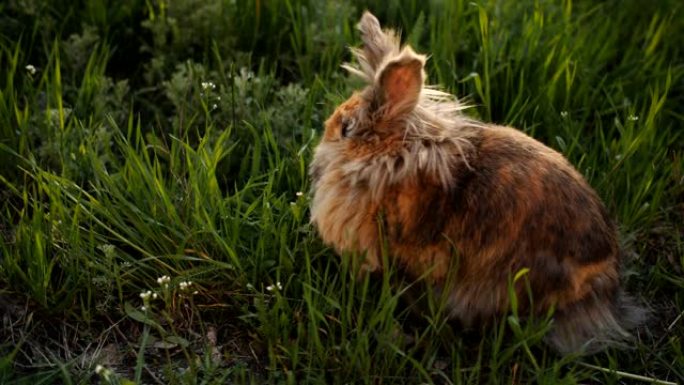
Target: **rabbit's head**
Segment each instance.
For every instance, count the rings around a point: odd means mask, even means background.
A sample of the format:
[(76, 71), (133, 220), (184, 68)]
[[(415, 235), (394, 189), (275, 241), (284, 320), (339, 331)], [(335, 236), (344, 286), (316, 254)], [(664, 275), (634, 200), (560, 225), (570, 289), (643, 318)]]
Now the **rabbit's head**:
[(325, 133), (315, 152), (310, 171), (313, 182), (314, 197), (311, 211), (312, 221), (326, 243), (334, 245), (340, 251), (353, 251), (368, 252), (376, 241), (377, 214), (381, 209), (383, 199), (407, 180), (420, 180), (425, 183), (447, 189), (454, 181), (453, 175), (459, 168), (467, 167), (467, 153), (472, 146), (468, 136), (469, 128), (476, 124), (459, 113), (463, 108), (453, 96), (424, 84), (426, 56), (417, 53), (409, 46), (401, 47), (398, 34), (390, 30), (382, 30), (378, 20), (367, 11), (358, 25), (363, 43), (362, 49), (351, 49), (358, 65), (347, 64), (343, 66), (351, 73), (362, 78), (368, 84), (338, 107), (325, 123)]

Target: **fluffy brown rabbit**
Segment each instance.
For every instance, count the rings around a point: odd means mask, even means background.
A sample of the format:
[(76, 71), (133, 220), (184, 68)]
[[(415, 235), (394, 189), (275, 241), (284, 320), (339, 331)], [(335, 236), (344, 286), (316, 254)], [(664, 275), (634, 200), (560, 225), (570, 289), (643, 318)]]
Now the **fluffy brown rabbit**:
[[(325, 132), (310, 167), (314, 193), (310, 218), (325, 243), (334, 246), (337, 252), (364, 255), (363, 267), (372, 271), (382, 268), (382, 247), (407, 273), (416, 278), (426, 276), (429, 284), (446, 297), (449, 314), (467, 326), (508, 311), (510, 277), (525, 268), (533, 302), (527, 301), (528, 293), (523, 279), (514, 286), (521, 306), (539, 314), (555, 307), (553, 328), (546, 340), (561, 353), (595, 351), (610, 343), (628, 340), (628, 330), (643, 320), (643, 312), (627, 300), (620, 289), (620, 251), (615, 227), (596, 193), (562, 155), (515, 129), (478, 122), (464, 116), (455, 97), (424, 85), (426, 56), (415, 53), (409, 46), (400, 47), (399, 35), (390, 30), (382, 30), (377, 19), (366, 11), (359, 24), (364, 48), (352, 50), (359, 66), (345, 65), (346, 69), (364, 79), (368, 85), (339, 106), (325, 124)], [(453, 273), (453, 284), (444, 284)]]

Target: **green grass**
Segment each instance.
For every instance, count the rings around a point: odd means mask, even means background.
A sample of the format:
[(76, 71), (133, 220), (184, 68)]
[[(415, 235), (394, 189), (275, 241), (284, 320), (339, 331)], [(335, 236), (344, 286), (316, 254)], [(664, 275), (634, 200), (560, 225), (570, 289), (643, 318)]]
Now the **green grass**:
[[(160, 383), (167, 384), (280, 383), (542, 383), (636, 383), (648, 379), (684, 383), (684, 88), (684, 8), (676, 1), (440, 1), (264, 1), (35, 1), (10, 1), (0, 5), (0, 213), (0, 383)], [(483, 120), (515, 126), (564, 153), (598, 191), (619, 223), (627, 256), (625, 278), (628, 290), (649, 303), (655, 313), (630, 350), (609, 350), (590, 357), (558, 357), (541, 342), (550, 320), (526, 320), (513, 313), (479, 330), (464, 332), (447, 322), (440, 304), (427, 297), (419, 313), (404, 292), (421, 292), (420, 283), (406, 281), (390, 267), (384, 276), (355, 280), (357, 266), (322, 245), (308, 221), (308, 163), (327, 114), (357, 86), (338, 66), (351, 58), (345, 47), (359, 43), (354, 26), (364, 8), (372, 10), (387, 25), (397, 27), (417, 51), (431, 54), (427, 76), (475, 106), (466, 112)], [(154, 292), (144, 300), (140, 292)]]

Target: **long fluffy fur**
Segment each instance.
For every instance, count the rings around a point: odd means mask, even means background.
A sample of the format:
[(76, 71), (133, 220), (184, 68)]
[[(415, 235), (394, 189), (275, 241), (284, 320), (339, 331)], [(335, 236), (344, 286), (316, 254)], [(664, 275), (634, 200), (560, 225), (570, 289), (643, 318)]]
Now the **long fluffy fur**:
[[(393, 184), (404, 178), (415, 178), (418, 172), (434, 173), (445, 188), (452, 187), (454, 179), (451, 172), (463, 164), (468, 167), (466, 153), (472, 150), (470, 135), (471, 127), (485, 127), (482, 123), (466, 117), (461, 112), (469, 107), (461, 104), (456, 97), (441, 90), (436, 86), (426, 86), (422, 90), (418, 104), (413, 112), (405, 117), (405, 141), (410, 144), (410, 148), (398, 154), (378, 157), (374, 155), (357, 159), (344, 168), (353, 173), (357, 170), (361, 170), (353, 179), (357, 182), (368, 183), (374, 187), (373, 195), (377, 198), (387, 184)], [(375, 81), (381, 69), (400, 55), (400, 38), (398, 33), (390, 29), (382, 30), (378, 21), (371, 13), (365, 12), (358, 25), (364, 45), (364, 49), (350, 48), (359, 66), (344, 63), (343, 68), (371, 84)], [(424, 144), (429, 143), (429, 148)]]
[[(377, 19), (366, 11), (358, 25), (364, 48), (352, 49), (357, 65), (347, 64), (343, 67), (369, 84), (339, 107), (326, 123), (326, 131), (310, 166), (314, 194), (311, 209), (311, 220), (326, 243), (335, 247), (338, 253), (353, 252), (365, 255), (365, 266), (370, 270), (380, 269), (380, 237), (377, 220), (382, 215), (392, 256), (414, 277), (428, 273), (428, 280), (441, 292), (456, 251), (460, 256), (456, 287), (447, 294), (451, 314), (467, 325), (501, 312), (508, 306), (507, 276), (528, 267), (537, 311), (557, 305), (553, 329), (546, 339), (558, 352), (592, 352), (609, 345), (628, 342), (629, 330), (642, 322), (646, 313), (619, 290), (619, 253), (616, 231), (597, 195), (575, 169), (559, 154), (517, 130), (477, 122), (462, 115), (463, 105), (453, 96), (434, 87), (424, 86), (414, 98), (415, 81), (424, 82), (424, 69), (414, 67), (427, 59), (400, 44), (399, 35), (391, 30), (382, 30)], [(517, 287), (519, 298), (524, 298), (522, 287)]]
[(571, 308), (555, 313), (554, 327), (546, 337), (546, 341), (562, 354), (575, 353), (573, 352), (595, 353), (608, 347), (629, 348), (629, 343), (633, 337), (629, 331), (644, 323), (648, 316), (648, 311), (637, 303), (634, 299), (620, 291), (615, 301), (607, 303), (602, 299), (591, 296), (575, 304)]

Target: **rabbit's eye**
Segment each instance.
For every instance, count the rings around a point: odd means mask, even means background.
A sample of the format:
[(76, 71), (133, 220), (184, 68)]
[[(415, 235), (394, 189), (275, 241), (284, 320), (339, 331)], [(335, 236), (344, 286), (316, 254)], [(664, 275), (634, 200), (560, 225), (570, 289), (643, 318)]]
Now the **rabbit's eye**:
[(341, 129), (341, 136), (344, 137), (348, 137), (350, 134), (352, 130), (354, 121), (350, 119), (344, 119), (342, 120)]

